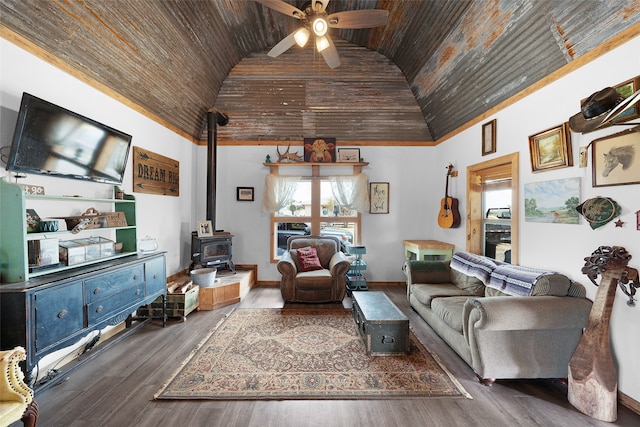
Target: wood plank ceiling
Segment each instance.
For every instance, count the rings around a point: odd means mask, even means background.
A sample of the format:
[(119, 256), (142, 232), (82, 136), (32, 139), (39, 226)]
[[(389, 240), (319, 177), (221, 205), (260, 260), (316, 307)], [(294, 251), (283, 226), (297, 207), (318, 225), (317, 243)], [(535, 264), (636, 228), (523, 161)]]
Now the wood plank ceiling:
[[(547, 77), (616, 39), (628, 39), (640, 33), (640, 3), (636, 0), (595, 1), (505, 0), (331, 0), (327, 12), (360, 9), (387, 9), (390, 13), (388, 25), (374, 29), (331, 30), (343, 64), (331, 71), (311, 47), (293, 48), (274, 60), (265, 53), (299, 25), (299, 21), (249, 0), (1, 0), (0, 5), (0, 35), (82, 76), (173, 130), (197, 142), (204, 140), (206, 111), (213, 107), (229, 113), (231, 121), (219, 134), (222, 143), (257, 144), (300, 142), (303, 136), (330, 136), (355, 145), (378, 144), (435, 144), (511, 97), (544, 81)], [(306, 1), (288, 0), (292, 4), (304, 10)]]

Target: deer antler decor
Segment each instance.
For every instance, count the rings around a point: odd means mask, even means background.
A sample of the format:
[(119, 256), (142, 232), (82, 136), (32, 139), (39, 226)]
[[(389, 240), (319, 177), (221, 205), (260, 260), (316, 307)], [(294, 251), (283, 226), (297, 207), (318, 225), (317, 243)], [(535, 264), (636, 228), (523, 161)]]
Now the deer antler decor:
[[(616, 290), (619, 285), (629, 298), (628, 305), (635, 306), (635, 289), (640, 287), (638, 280), (638, 270), (627, 266), (632, 256), (621, 246), (601, 246), (586, 258), (582, 271), (598, 289), (589, 317), (588, 325), (569, 363), (568, 390), (568, 398), (571, 404), (586, 415), (603, 421), (614, 422), (617, 418), (617, 374), (610, 351), (609, 326)], [(601, 274), (602, 278), (599, 286), (594, 280)]]

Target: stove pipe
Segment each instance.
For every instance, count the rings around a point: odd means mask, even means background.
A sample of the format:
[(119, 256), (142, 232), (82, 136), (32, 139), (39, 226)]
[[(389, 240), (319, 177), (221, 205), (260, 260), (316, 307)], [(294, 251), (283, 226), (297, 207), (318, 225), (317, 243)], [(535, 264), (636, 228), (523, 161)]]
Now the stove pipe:
[(214, 109), (210, 109), (207, 113), (207, 202), (207, 206), (206, 219), (212, 221), (212, 227), (214, 232), (216, 228), (216, 184), (217, 168), (216, 164), (217, 158), (217, 126), (224, 126), (228, 124), (228, 117), (226, 113), (219, 112)]

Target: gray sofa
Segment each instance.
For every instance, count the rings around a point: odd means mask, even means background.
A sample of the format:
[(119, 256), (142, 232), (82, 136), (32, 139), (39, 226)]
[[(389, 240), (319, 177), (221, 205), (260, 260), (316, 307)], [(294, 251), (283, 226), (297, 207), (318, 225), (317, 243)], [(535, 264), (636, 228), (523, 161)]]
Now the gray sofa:
[(498, 379), (523, 378), (567, 378), (568, 364), (586, 326), (592, 303), (585, 296), (585, 288), (564, 275), (497, 262), (489, 258), (459, 251), (447, 262), (406, 261), (403, 268), (407, 277), (407, 295), (411, 306), (475, 372), (482, 383), (489, 384)]

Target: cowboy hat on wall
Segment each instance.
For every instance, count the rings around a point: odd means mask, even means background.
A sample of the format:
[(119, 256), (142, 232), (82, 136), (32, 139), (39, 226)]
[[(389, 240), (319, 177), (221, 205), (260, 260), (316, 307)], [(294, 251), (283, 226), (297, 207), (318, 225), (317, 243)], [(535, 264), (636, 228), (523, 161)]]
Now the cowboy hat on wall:
[[(578, 133), (588, 133), (609, 124), (640, 100), (640, 89), (627, 98), (623, 96), (611, 87), (607, 87), (593, 94), (584, 100), (581, 104), (581, 111), (570, 118), (569, 123), (571, 130)], [(639, 123), (625, 123), (622, 125), (635, 125)]]

